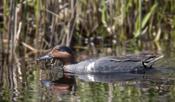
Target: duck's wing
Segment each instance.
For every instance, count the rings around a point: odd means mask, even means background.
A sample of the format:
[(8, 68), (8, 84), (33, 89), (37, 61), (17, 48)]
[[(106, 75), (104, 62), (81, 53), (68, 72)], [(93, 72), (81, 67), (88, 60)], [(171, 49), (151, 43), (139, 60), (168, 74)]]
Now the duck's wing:
[(99, 59), (96, 60), (99, 61), (104, 61), (102, 60), (106, 61), (106, 60), (120, 62), (124, 62), (128, 61), (135, 62), (142, 61), (141, 58), (139, 58), (135, 56), (126, 56), (122, 57), (110, 56), (106, 56), (108, 57), (103, 57)]
[[(139, 59), (125, 58), (117, 57), (113, 57), (109, 56), (111, 57), (103, 57), (99, 59), (98, 59), (94, 62), (91, 64), (89, 64), (90, 66), (87, 66), (87, 70), (93, 72), (105, 73), (120, 72), (124, 73), (129, 72), (131, 72), (134, 68), (142, 66), (143, 68), (143, 66), (140, 60)], [(90, 67), (92, 66), (93, 66), (94, 67)]]
[(154, 63), (155, 62), (164, 56), (146, 55), (148, 56), (132, 56), (116, 57), (111, 56), (107, 57), (103, 57), (101, 58), (96, 60), (95, 62), (95, 66), (98, 71), (101, 67), (101, 71), (103, 68), (103, 70), (110, 71), (111, 69), (111, 71), (115, 70), (113, 71), (129, 72), (136, 68), (137, 69), (147, 68), (151, 68), (151, 67)]
[(161, 55), (157, 55), (149, 54), (141, 54), (139, 55), (129, 55), (121, 57), (109, 56), (100, 58), (100, 59), (97, 60), (100, 61), (104, 61), (102, 60), (107, 61), (107, 60), (110, 61), (115, 61), (116, 63), (119, 62), (141, 62), (142, 63), (144, 67), (149, 68), (157, 61), (165, 56)]

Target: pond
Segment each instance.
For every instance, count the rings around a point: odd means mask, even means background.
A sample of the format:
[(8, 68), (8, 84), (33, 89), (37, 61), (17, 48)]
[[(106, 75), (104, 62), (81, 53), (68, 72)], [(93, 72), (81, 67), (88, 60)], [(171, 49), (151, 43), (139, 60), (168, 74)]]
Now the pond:
[[(161, 53), (164, 54), (164, 58), (155, 63), (154, 67), (160, 70), (159, 72), (153, 73), (152, 72), (143, 74), (123, 74), (119, 73), (97, 74), (64, 74), (63, 76), (62, 69), (56, 72), (50, 72), (50, 70), (46, 68), (46, 62), (36, 62), (33, 57), (28, 59), (24, 58), (15, 58), (15, 64), (7, 63), (3, 67), (1, 71), (1, 78), (0, 85), (1, 90), (0, 95), (0, 101), (3, 102), (13, 101), (18, 102), (59, 102), (57, 101), (66, 102), (124, 102), (128, 101), (132, 102), (136, 102), (140, 101), (145, 102), (155, 101), (166, 102), (166, 101), (171, 102), (175, 102), (175, 73), (174, 75), (175, 69), (175, 50), (167, 50), (164, 46)], [(124, 55), (128, 53), (134, 53), (134, 51), (130, 52), (125, 51), (121, 48), (114, 55), (122, 54)], [(111, 53), (100, 53), (106, 50), (102, 50), (102, 51), (94, 56), (104, 56), (111, 55)], [(87, 50), (86, 52), (79, 52), (79, 55), (82, 53), (87, 56), (93, 56), (93, 54), (89, 54), (90, 51)], [(56, 76), (52, 76), (52, 73), (57, 73)]]

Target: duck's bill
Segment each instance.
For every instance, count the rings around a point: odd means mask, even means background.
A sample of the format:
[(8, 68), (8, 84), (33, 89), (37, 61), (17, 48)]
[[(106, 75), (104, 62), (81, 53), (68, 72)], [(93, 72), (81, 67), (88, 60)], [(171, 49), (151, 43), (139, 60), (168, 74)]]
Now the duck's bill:
[(40, 57), (35, 60), (39, 61), (44, 60), (49, 60), (53, 58), (52, 56), (46, 55), (41, 57)]

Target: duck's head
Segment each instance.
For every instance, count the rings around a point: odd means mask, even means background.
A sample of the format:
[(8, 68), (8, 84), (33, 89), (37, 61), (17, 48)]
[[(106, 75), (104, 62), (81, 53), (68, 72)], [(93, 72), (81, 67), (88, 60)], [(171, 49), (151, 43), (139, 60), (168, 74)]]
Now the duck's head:
[(65, 46), (61, 46), (57, 45), (59, 46), (54, 47), (49, 53), (37, 59), (38, 61), (42, 60), (57, 59), (63, 62), (64, 65), (74, 63), (74, 57), (73, 50), (70, 48)]

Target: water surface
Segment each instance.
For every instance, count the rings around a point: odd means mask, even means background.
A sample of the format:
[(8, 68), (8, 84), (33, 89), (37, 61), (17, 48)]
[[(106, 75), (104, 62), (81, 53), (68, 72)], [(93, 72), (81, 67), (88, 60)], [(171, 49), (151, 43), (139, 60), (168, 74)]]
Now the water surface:
[(39, 63), (33, 60), (33, 58), (29, 59), (22, 59), (15, 60), (14, 64), (9, 64), (12, 66), (4, 65), (3, 70), (3, 75), (1, 75), (2, 80), (1, 81), (1, 91), (0, 93), (1, 97), (0, 102), (6, 102), (10, 101), (23, 102), (25, 101), (30, 102), (59, 102), (57, 101), (66, 102), (116, 102), (120, 101), (122, 102), (128, 101), (135, 102), (140, 101), (144, 102), (157, 101), (164, 102), (166, 101), (171, 102), (175, 101), (175, 73), (174, 75), (175, 69), (175, 52), (171, 51), (167, 51), (163, 52), (165, 57), (154, 65), (155, 68), (160, 69), (160, 71), (155, 73), (150, 72), (145, 74), (123, 74), (119, 73), (103, 74), (95, 74), (72, 75), (63, 75), (62, 70), (56, 70), (58, 71), (53, 73), (60, 73), (53, 77), (49, 69), (45, 69), (46, 66), (43, 62)]

